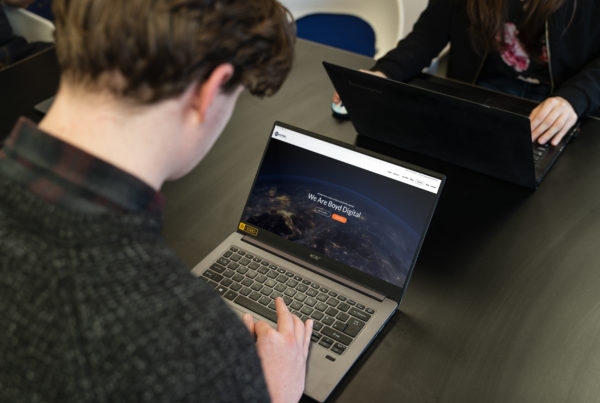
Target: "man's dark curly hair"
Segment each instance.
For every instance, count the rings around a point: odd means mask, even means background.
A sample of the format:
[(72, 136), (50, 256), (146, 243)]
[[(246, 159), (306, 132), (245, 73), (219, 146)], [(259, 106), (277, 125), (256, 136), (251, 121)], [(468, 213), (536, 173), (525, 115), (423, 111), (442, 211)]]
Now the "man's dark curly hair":
[(235, 67), (234, 75), (225, 86), (225, 91), (242, 84), (254, 95), (270, 95), (278, 90), (290, 70), (293, 59), (295, 36), (295, 28), (289, 12), (275, 0), (53, 0), (53, 11), (55, 16), (57, 53), (64, 79), (97, 90), (107, 90), (115, 95), (143, 104), (149, 104), (180, 95), (192, 82), (203, 82), (217, 66), (223, 63), (230, 63)]

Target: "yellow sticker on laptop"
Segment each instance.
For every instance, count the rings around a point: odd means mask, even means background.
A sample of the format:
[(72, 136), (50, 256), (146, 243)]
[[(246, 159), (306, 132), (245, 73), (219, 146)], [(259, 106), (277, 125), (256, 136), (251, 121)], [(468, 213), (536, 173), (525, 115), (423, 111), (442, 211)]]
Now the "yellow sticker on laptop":
[(248, 225), (242, 222), (241, 221), (238, 227), (240, 230), (250, 234), (250, 235), (257, 236), (258, 232), (258, 229), (254, 227)]

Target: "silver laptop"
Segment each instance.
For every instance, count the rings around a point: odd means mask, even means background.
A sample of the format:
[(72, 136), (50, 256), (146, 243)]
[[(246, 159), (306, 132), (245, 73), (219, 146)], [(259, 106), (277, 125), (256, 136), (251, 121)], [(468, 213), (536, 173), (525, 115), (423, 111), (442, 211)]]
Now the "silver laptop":
[(274, 300), (277, 296), (283, 297), (291, 311), (303, 320), (314, 319), (314, 329), (308, 363), (305, 394), (318, 401), (324, 401), (398, 308), (410, 277), (445, 180), (442, 175), (366, 151), (276, 121), (237, 229), (193, 269), (193, 273), (206, 279), (239, 315), (249, 311), (256, 319), (276, 323)]

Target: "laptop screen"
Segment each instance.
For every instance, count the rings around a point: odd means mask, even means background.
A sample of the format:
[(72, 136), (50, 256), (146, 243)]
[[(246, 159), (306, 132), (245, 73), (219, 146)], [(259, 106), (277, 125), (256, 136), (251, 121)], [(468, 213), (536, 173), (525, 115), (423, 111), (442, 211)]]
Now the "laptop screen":
[[(309, 258), (320, 263), (321, 257), (338, 262), (371, 278), (403, 288), (413, 266), (441, 189), (442, 179), (335, 144), (324, 138), (316, 137), (276, 123), (242, 216), (239, 229), (254, 236), (260, 233), (269, 240), (276, 236), (297, 252), (306, 250)], [(348, 277), (353, 278), (352, 273), (344, 272)]]

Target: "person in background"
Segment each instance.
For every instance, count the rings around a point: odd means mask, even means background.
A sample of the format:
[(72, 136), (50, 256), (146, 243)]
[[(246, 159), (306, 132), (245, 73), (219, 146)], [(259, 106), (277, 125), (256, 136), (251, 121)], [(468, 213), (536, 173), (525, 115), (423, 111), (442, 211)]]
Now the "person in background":
[[(600, 107), (600, 0), (430, 0), (410, 34), (399, 42), (397, 47), (379, 59), (371, 69), (374, 74), (402, 81), (411, 79), (432, 61), (446, 45), (450, 44), (447, 77), (540, 101), (531, 114), (532, 141), (557, 145), (579, 118), (591, 114)], [(339, 103), (339, 97), (335, 94), (333, 103)]]
[(14, 7), (25, 8), (32, 4), (36, 0), (0, 0), (0, 69), (51, 46), (51, 43), (43, 42), (35, 42), (29, 43), (23, 38), (14, 34), (12, 28), (4, 10), (3, 4)]
[(193, 276), (166, 245), (161, 235), (164, 199), (160, 191), (163, 182), (184, 176), (207, 154), (229, 119), (243, 89), (259, 97), (277, 92), (292, 66), (295, 32), (288, 12), (276, 0), (53, 0), (56, 29), (56, 51), (61, 71), (60, 87), (51, 109), (38, 126), (21, 117), (0, 153), (0, 398), (2, 402), (85, 402), (295, 402), (302, 396), (312, 325), (291, 314), (281, 299), (276, 299), (278, 329), (245, 315), (243, 323), (206, 281)]

